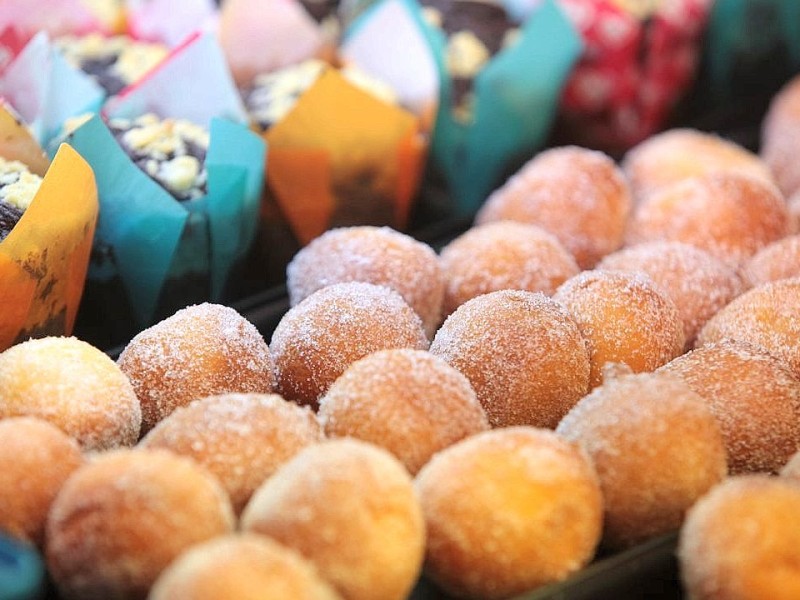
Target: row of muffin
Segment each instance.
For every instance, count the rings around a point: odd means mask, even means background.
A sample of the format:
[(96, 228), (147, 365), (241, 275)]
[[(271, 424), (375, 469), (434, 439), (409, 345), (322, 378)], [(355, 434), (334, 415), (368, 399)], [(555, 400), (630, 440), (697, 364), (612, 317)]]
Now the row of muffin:
[[(553, 111), (537, 108), (554, 103), (580, 45), (565, 16), (548, 2), (536, 12), (537, 25), (518, 27), (498, 3), (441, 2), (381, 9), (405, 11), (405, 26), (388, 26), (375, 14), (340, 47), (343, 62), (359, 64), (365, 57), (374, 60), (359, 72), (314, 62), (289, 65), (299, 54), (263, 51), (264, 45), (283, 37), (270, 34), (268, 23), (277, 31), (282, 25), (296, 24), (290, 44), (307, 52), (302, 57), (322, 53), (319, 34), (298, 2), (270, 5), (230, 2), (223, 7), (219, 29), (220, 46), (206, 34), (172, 47), (97, 34), (53, 40), (33, 39), (0, 76), (0, 91), (35, 130), (38, 141), (47, 147), (60, 138), (64, 117), (93, 109), (113, 118), (107, 125), (130, 158), (129, 162), (98, 121), (80, 126), (66, 138), (92, 166), (97, 182), (101, 208), (89, 268), (88, 313), (101, 324), (89, 323), (91, 331), (114, 328), (118, 322), (136, 322), (135, 329), (94, 338), (112, 346), (187, 304), (207, 300), (228, 302), (255, 286), (241, 284), (239, 274), (260, 225), (264, 243), (257, 257), (260, 263), (281, 262), (279, 244), (304, 244), (330, 227), (365, 222), (406, 227), (429, 145), (451, 180), (451, 197), (463, 211), (474, 211), (513, 157), (543, 144), (548, 125), (530, 117), (533, 112), (546, 122)], [(354, 38), (373, 27), (367, 46), (402, 29), (419, 45), (429, 32), (420, 15), (447, 31), (449, 59), (432, 60), (430, 48), (413, 55), (391, 94), (375, 79), (398, 67), (397, 56), (356, 48)], [(550, 47), (543, 53), (555, 61), (546, 93), (538, 73), (523, 67), (522, 57), (543, 50), (534, 46), (540, 28), (554, 33), (557, 24), (562, 58), (556, 60)], [(71, 330), (76, 308), (68, 305), (65, 317), (25, 324), (3, 346), (29, 335)], [(458, 117), (446, 106), (434, 128), (440, 62), (453, 72), (452, 95)], [(488, 73), (495, 54), (505, 52), (504, 38), (517, 40), (515, 77)], [(266, 166), (259, 140), (235, 128), (208, 127), (212, 116), (252, 124), (271, 148)], [(595, 18), (625, 22), (629, 39), (643, 26), (638, 17), (616, 8)], [(466, 110), (491, 76), (500, 79), (491, 102)], [(275, 279), (256, 266), (249, 273), (262, 286)], [(9, 222), (22, 214), (21, 202), (3, 207)], [(134, 165), (167, 189), (163, 193), (147, 182)], [(258, 198), (262, 177), (269, 179), (267, 199)], [(144, 108), (170, 120), (167, 124), (156, 123)], [(659, 31), (669, 19), (655, 9)], [(206, 129), (170, 121), (185, 117)], [(687, 0), (698, 12), (705, 14), (700, 2)], [(260, 65), (258, 79), (247, 61)], [(132, 17), (129, 24), (135, 28), (140, 17)], [(567, 16), (579, 11), (566, 5)]]

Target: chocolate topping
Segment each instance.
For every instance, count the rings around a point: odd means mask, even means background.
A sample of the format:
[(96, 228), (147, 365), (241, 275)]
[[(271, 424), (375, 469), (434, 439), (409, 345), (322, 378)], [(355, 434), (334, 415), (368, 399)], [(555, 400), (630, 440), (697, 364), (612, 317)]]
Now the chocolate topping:
[(502, 5), (482, 0), (422, 0), (424, 15), (431, 24), (441, 29), (448, 37), (446, 56), (446, 63), (452, 79), (453, 89), (453, 106), (457, 118), (468, 120), (471, 115), (471, 98), (474, 78), (492, 57), (514, 40), (513, 36), (518, 30), (518, 25), (510, 20)]
[(2, 242), (8, 235), (20, 219), (23, 213), (23, 211), (17, 207), (0, 200), (0, 242)]
[(204, 162), (209, 141), (207, 131), (185, 120), (173, 119), (159, 120), (154, 114), (146, 114), (132, 121), (125, 119), (112, 119), (109, 123), (109, 128), (119, 143), (134, 163), (178, 200), (183, 201), (199, 197), (206, 193), (207, 173), (204, 166)]

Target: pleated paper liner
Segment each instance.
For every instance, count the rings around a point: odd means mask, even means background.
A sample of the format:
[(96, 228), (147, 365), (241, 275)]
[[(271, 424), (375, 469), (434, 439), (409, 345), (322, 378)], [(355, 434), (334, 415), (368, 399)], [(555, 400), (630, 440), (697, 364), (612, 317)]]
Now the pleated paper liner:
[(92, 241), (98, 213), (97, 191), (93, 174), (87, 163), (68, 145), (61, 146), (50, 165), (41, 150), (22, 124), (6, 108), (0, 108), (0, 155), (7, 159), (27, 162), (32, 171), (44, 176), (43, 181), (33, 200), (9, 235), (0, 244), (0, 335), (0, 351), (15, 343), (31, 337), (50, 335), (69, 335), (73, 329), (83, 289)]

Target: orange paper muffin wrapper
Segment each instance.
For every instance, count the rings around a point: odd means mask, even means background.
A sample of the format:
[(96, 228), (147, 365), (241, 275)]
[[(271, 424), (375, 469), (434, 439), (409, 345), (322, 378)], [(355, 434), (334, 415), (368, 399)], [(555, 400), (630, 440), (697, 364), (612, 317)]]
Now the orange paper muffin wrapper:
[(377, 99), (349, 83), (336, 70), (328, 68), (300, 99), (289, 114), (264, 134), (268, 147), (267, 179), (269, 188), (301, 244), (305, 244), (331, 227), (358, 224), (390, 225), (399, 229), (405, 228), (411, 204), (420, 180), (427, 148), (427, 140), (421, 132), (418, 118), (406, 111)]

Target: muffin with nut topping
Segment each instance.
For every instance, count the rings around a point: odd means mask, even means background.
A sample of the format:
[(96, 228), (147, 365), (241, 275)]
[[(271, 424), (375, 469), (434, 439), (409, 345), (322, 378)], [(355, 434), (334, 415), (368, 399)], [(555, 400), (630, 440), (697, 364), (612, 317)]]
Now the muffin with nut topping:
[(207, 190), (207, 174), (204, 163), (209, 144), (209, 134), (207, 130), (187, 120), (179, 119), (161, 119), (152, 112), (131, 120), (119, 118), (110, 120), (107, 125), (117, 141), (135, 164), (179, 201), (194, 199), (203, 196)]
[(168, 49), (164, 44), (137, 41), (125, 36), (105, 37), (97, 33), (84, 36), (66, 36), (55, 40), (55, 45), (71, 65), (81, 70), (91, 77), (111, 96), (116, 94), (126, 87), (138, 81), (150, 70), (167, 57)]
[[(292, 109), (301, 97), (325, 72), (327, 65), (322, 60), (311, 59), (276, 71), (261, 74), (255, 77), (251, 85), (243, 91), (245, 105), (255, 126), (262, 132), (266, 131), (286, 116)], [(346, 66), (338, 71), (349, 83), (379, 99), (389, 104), (397, 104), (398, 100), (396, 95), (389, 85), (352, 66)]]

